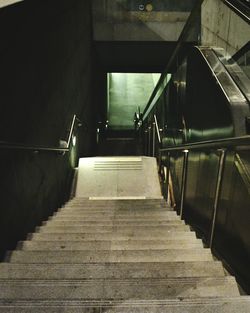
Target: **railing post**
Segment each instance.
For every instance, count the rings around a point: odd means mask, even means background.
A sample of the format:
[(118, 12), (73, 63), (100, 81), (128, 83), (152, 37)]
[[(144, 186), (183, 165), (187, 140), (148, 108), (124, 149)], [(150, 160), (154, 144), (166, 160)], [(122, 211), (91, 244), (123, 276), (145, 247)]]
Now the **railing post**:
[(143, 147), (144, 149), (144, 154), (147, 155), (147, 129), (144, 130)]
[(170, 169), (170, 152), (168, 152), (167, 155), (167, 164), (166, 162), (167, 167), (167, 171), (165, 180), (166, 190), (166, 198), (168, 202), (169, 194), (169, 185)]
[(187, 174), (188, 162), (188, 158), (189, 150), (185, 150), (183, 151), (184, 155), (183, 166), (182, 170), (182, 174), (181, 191), (180, 209), (180, 216), (182, 220), (183, 218), (183, 213), (185, 196), (186, 188)]
[(149, 157), (151, 152), (150, 146), (151, 148), (151, 126), (149, 126), (148, 129), (148, 151), (147, 152), (149, 153), (147, 153)]
[(213, 214), (211, 230), (209, 244), (209, 248), (212, 248), (213, 244), (214, 234), (217, 216), (219, 199), (221, 191), (223, 175), (225, 164), (226, 150), (224, 149), (223, 149), (217, 151), (220, 151), (219, 165), (218, 169), (216, 185), (215, 196), (213, 208)]
[(155, 157), (155, 146), (156, 132), (156, 126), (155, 122), (153, 122), (152, 127), (152, 156)]

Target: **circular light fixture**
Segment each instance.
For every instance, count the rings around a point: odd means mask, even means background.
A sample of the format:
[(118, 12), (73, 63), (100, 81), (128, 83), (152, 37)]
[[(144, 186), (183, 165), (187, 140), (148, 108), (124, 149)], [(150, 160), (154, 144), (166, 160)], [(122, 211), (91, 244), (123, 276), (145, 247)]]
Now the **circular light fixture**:
[(140, 4), (139, 6), (139, 10), (142, 11), (144, 11), (145, 7), (143, 4)]
[(146, 11), (149, 12), (153, 11), (153, 5), (150, 3), (149, 2), (146, 6)]

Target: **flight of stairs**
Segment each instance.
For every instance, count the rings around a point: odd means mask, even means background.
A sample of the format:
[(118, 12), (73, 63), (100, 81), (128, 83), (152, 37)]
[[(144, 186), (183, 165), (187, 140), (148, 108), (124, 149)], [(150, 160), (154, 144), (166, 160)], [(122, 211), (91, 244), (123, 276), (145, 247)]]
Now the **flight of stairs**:
[(209, 249), (204, 249), (202, 243), (189, 228), (162, 199), (128, 200), (90, 200), (82, 198), (75, 198), (69, 202), (56, 213), (41, 227), (24, 242), (20, 242), (16, 250), (8, 254), (5, 263), (0, 264), (0, 312), (27, 313), (39, 313), (43, 312), (56, 313), (62, 312), (73, 313), (129, 312), (154, 313), (250, 313), (250, 299), (246, 296), (240, 296), (235, 279), (224, 271), (222, 264), (214, 259)]

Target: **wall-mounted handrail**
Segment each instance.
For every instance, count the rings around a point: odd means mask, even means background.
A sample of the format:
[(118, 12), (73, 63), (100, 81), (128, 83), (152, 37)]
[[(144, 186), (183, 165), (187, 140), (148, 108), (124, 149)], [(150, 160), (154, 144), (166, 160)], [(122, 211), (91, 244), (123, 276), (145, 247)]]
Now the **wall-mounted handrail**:
[(77, 121), (79, 121), (75, 114), (70, 125), (70, 130), (66, 145), (64, 148), (58, 147), (51, 147), (41, 146), (31, 145), (19, 144), (8, 142), (0, 142), (0, 149), (3, 150), (13, 150), (26, 151), (45, 152), (69, 152), (70, 150), (70, 145), (74, 130), (75, 126)]
[(72, 136), (73, 136), (73, 132), (75, 127), (75, 124), (77, 119), (76, 115), (74, 115), (72, 121), (69, 134), (67, 142), (67, 149), (69, 149)]
[(179, 145), (167, 148), (160, 149), (161, 153), (166, 152), (176, 151), (191, 150), (205, 149), (216, 148), (229, 148), (247, 145), (245, 146), (250, 146), (250, 135), (245, 136), (234, 137), (219, 139), (189, 143), (181, 145)]

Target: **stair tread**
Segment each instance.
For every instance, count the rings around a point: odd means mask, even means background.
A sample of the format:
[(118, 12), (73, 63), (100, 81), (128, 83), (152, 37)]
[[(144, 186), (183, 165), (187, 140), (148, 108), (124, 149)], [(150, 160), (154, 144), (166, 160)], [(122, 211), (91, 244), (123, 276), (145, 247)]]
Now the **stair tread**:
[(168, 313), (193, 313), (199, 312), (206, 313), (216, 312), (217, 313), (248, 313), (250, 309), (250, 297), (244, 296), (239, 296), (235, 297), (220, 297), (199, 298), (201, 297), (189, 298), (181, 297), (177, 299), (161, 300), (116, 300), (100, 300), (82, 301), (58, 300), (33, 300), (27, 301), (14, 300), (6, 302), (6, 300), (0, 300), (0, 312), (10, 312), (27, 313), (33, 312), (42, 313), (46, 308), (46, 312), (53, 313), (59, 313), (63, 312), (72, 313), (101, 313), (105, 312), (120, 313)]
[(151, 262), (182, 261), (188, 260), (191, 261), (196, 260), (200, 261), (213, 260), (210, 250), (201, 248), (194, 249), (188, 249), (184, 251), (171, 249), (167, 250), (113, 250), (105, 251), (107, 250), (97, 251), (88, 250), (82, 251), (61, 251), (13, 251), (9, 257), (11, 263), (73, 263), (106, 262), (141, 262), (146, 261)]
[(164, 241), (163, 240), (155, 241), (151, 240), (131, 241), (119, 241), (115, 240), (105, 241), (100, 240), (98, 241), (62, 241), (54, 241), (50, 242), (46, 241), (25, 241), (19, 243), (18, 248), (24, 250), (75, 250), (115, 250), (139, 250), (152, 249), (156, 250), (165, 249), (188, 249), (198, 247), (203, 247), (201, 240), (194, 239), (184, 240), (173, 239)]
[[(163, 199), (145, 200), (98, 200), (76, 199), (69, 202), (39, 227), (34, 234), (29, 234), (27, 240), (19, 243), (16, 250), (8, 253), (4, 263), (0, 264), (0, 312), (45, 312), (58, 313), (64, 312), (77, 313), (81, 312), (94, 313), (107, 311), (121, 313), (132, 312), (165, 313), (196, 313), (200, 312), (233, 313), (248, 313), (250, 306), (249, 298), (239, 297), (239, 291), (235, 278), (226, 274), (221, 262), (215, 261), (209, 249), (205, 249), (201, 240), (196, 238), (196, 234), (177, 216), (176, 212), (166, 205)], [(241, 312), (238, 308), (239, 305), (247, 310)]]
[(142, 226), (152, 226), (154, 227), (164, 225), (162, 226), (173, 225), (185, 225), (183, 221), (178, 219), (162, 221), (132, 221), (126, 221), (128, 222), (121, 221), (117, 221), (111, 220), (107, 221), (99, 220), (101, 221), (95, 220), (91, 221), (79, 220), (74, 220), (72, 221), (68, 220), (64, 221), (54, 218), (44, 223), (44, 227), (46, 225), (50, 226), (53, 225), (74, 226), (78, 225), (93, 226), (110, 226), (114, 227), (127, 226), (133, 227)]
[(152, 279), (135, 279), (109, 280), (111, 279), (85, 280), (80, 281), (78, 280), (32, 280), (0, 281), (0, 299), (80, 299), (161, 299), (181, 297), (200, 297), (223, 296), (235, 296), (239, 295), (238, 288), (234, 278), (230, 277), (209, 277), (203, 278), (198, 277), (194, 278), (182, 278)]
[(176, 230), (180, 230), (188, 232), (190, 230), (188, 225), (184, 225), (150, 226), (93, 226), (63, 226), (45, 225), (47, 226), (37, 227), (36, 231), (40, 233), (50, 233), (48, 232), (58, 233), (62, 232), (63, 233), (105, 233), (120, 234), (125, 233), (123, 234), (135, 233), (133, 234), (140, 233), (157, 233), (161, 234), (168, 233), (169, 230), (175, 231)]
[(36, 233), (28, 235), (28, 238), (34, 240), (51, 240), (49, 241), (58, 240), (95, 240), (99, 239), (104, 240), (117, 239), (122, 240), (126, 240), (137, 239), (135, 240), (144, 239), (164, 239), (169, 240), (167, 239), (184, 238), (196, 238), (195, 232), (187, 231), (168, 231), (163, 233), (158, 233), (152, 232), (154, 233), (142, 232), (136, 233), (132, 232), (122, 233), (82, 233), (52, 233), (54, 232), (46, 233)]
[(169, 262), (155, 263), (151, 262), (125, 263), (99, 263), (71, 264), (25, 264), (3, 263), (0, 264), (0, 279), (7, 279), (38, 278), (43, 279), (50, 278), (65, 279), (70, 278), (83, 279), (91, 277), (92, 278), (145, 278), (150, 277), (155, 278), (178, 277), (205, 277), (214, 275), (219, 276), (225, 276), (224, 270), (221, 263), (217, 261), (201, 261), (187, 262)]

